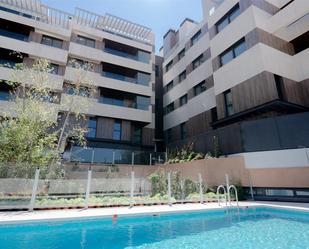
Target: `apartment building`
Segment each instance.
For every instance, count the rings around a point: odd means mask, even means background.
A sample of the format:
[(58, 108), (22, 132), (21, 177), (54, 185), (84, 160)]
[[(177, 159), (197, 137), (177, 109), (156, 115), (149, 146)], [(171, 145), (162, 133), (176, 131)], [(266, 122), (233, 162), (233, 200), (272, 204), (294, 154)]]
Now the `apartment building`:
[[(75, 153), (87, 161), (91, 160), (100, 163), (110, 163), (114, 162), (131, 163), (131, 154), (134, 150), (136, 154), (154, 150), (155, 108), (155, 74), (154, 35), (150, 29), (115, 16), (109, 14), (99, 15), (76, 7), (74, 14), (66, 13), (43, 4), (38, 0), (14, 1), (0, 0), (0, 81), (0, 109), (2, 113), (7, 111), (12, 102), (8, 102), (10, 89), (3, 81), (11, 79), (13, 64), (23, 62), (30, 65), (38, 58), (47, 58), (54, 69), (50, 76), (50, 88), (52, 92), (60, 95), (60, 103), (48, 103), (59, 105), (59, 116), (63, 112), (61, 103), (70, 94), (76, 80), (76, 69), (69, 63), (72, 59), (81, 64), (88, 62), (93, 64), (93, 69), (87, 73), (96, 85), (97, 96), (91, 100), (91, 105), (87, 114), (87, 124), (89, 131), (87, 135), (88, 147), (93, 148), (89, 151), (85, 151), (75, 146), (70, 147), (71, 157)], [(23, 58), (12, 55), (12, 51), (21, 52)], [(95, 151), (94, 158), (89, 157), (90, 151)]]
[[(308, 138), (308, 115), (301, 119), (293, 114), (309, 111), (309, 1), (295, 0), (202, 0), (203, 20), (199, 23), (189, 19), (184, 20), (177, 31), (171, 29), (165, 34), (163, 48), (164, 59), (163, 66), (164, 73), (163, 78), (164, 94), (163, 98), (164, 114), (164, 131), (168, 147), (172, 148), (193, 142), (198, 145), (198, 150), (205, 152), (213, 150), (214, 139), (218, 139), (223, 154), (239, 153), (246, 151), (265, 150), (278, 148), (274, 145), (268, 145), (274, 141), (273, 135), (270, 131), (276, 124), (276, 118), (281, 116), (296, 117), (288, 130), (289, 136), (286, 140), (295, 141), (286, 147), (309, 146), (300, 138), (295, 138), (297, 132)], [(250, 143), (248, 137), (252, 138), (255, 145), (248, 149)], [(273, 129), (278, 132), (278, 127)]]

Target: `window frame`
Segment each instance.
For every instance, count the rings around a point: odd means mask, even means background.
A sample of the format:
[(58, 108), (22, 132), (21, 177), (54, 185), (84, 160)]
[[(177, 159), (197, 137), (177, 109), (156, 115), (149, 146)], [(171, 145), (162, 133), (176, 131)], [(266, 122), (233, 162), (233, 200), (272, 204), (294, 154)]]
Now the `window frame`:
[(172, 68), (173, 64), (173, 60), (170, 61), (170, 62), (166, 64), (165, 69), (166, 73), (167, 72)]
[(180, 83), (186, 79), (187, 75), (186, 74), (186, 70), (185, 70), (179, 74), (178, 77), (178, 82)]
[[(114, 119), (113, 131), (113, 135), (112, 133), (113, 140), (121, 141), (119, 140), (121, 140), (122, 130), (122, 121), (118, 119), (116, 119), (115, 121)], [(115, 134), (118, 134), (119, 135), (119, 139), (118, 140), (118, 135), (116, 138)], [(116, 129), (118, 125), (119, 125), (119, 129)]]
[(191, 42), (191, 47), (195, 45), (201, 38), (202, 37), (202, 33), (200, 29), (199, 31), (198, 31), (192, 36), (190, 40)]
[[(62, 49), (63, 45), (63, 40), (50, 36), (46, 35), (42, 35), (41, 42), (41, 44), (48, 46), (50, 46), (56, 48)], [(44, 39), (46, 42), (46, 39), (49, 39), (50, 40), (50, 44), (47, 42), (48, 43), (44, 42)], [(61, 43), (61, 46), (55, 45), (56, 43), (57, 42)]]
[(179, 98), (179, 101), (180, 107), (186, 104), (187, 104), (188, 100), (188, 96), (189, 95), (185, 94)]
[[(81, 35), (77, 35), (76, 39), (76, 43), (78, 43), (78, 44), (93, 48), (95, 48), (96, 40), (91, 38), (86, 37)], [(93, 42), (93, 45), (89, 44), (89, 42)], [(82, 39), (84, 39), (84, 42), (82, 42)]]
[(178, 61), (182, 60), (181, 59), (185, 57), (185, 54), (186, 50), (184, 47), (178, 54)]
[(174, 82), (172, 79), (172, 81), (168, 83), (165, 87), (165, 91), (166, 93), (170, 91), (174, 86)]
[[(235, 113), (234, 110), (233, 106), (232, 93), (230, 89), (226, 91), (223, 94), (224, 98), (225, 112), (225, 116), (228, 117), (234, 114)], [(233, 111), (230, 111), (230, 107), (231, 109)]]
[[(96, 117), (89, 117), (88, 121), (88, 125), (87, 127), (88, 131), (86, 137), (89, 138), (96, 138), (97, 132), (97, 123), (98, 121)], [(93, 120), (95, 125), (91, 126), (90, 127), (91, 122), (93, 125)], [(89, 135), (90, 133), (91, 135), (93, 131), (94, 133), (94, 134), (90, 136)]]
[(203, 61), (204, 57), (204, 54), (199, 55), (196, 59), (195, 58), (192, 62), (192, 66), (193, 70), (194, 70), (200, 66), (202, 63), (203, 65), (204, 59)]
[[(240, 7), (238, 2), (237, 4), (232, 7), (215, 25), (217, 34), (223, 30), (234, 20), (241, 14), (240, 11)], [(223, 22), (227, 22), (227, 24), (221, 28), (220, 29), (220, 24), (225, 23)], [(233, 16), (236, 12), (237, 14), (234, 18)], [(233, 19), (231, 18), (232, 16), (233, 18)]]
[[(195, 86), (194, 87), (194, 96), (198, 96), (199, 95), (207, 90), (206, 81), (207, 80), (204, 80), (202, 81)], [(202, 86), (203, 87), (204, 84), (204, 90), (203, 90)], [(202, 90), (199, 90), (200, 89)]]
[[(221, 67), (227, 64), (231, 61), (239, 56), (247, 50), (246, 43), (246, 42), (245, 38), (241, 38), (240, 40), (235, 43), (234, 44), (219, 55), (220, 65)], [(232, 59), (228, 60), (228, 61), (223, 63), (223, 57), (231, 52), (232, 54)], [(241, 46), (239, 45), (243, 45), (244, 46), (244, 50), (240, 53), (236, 54), (235, 50)]]
[(166, 106), (165, 109), (165, 115), (166, 115), (174, 111), (175, 109), (174, 102), (172, 102)]

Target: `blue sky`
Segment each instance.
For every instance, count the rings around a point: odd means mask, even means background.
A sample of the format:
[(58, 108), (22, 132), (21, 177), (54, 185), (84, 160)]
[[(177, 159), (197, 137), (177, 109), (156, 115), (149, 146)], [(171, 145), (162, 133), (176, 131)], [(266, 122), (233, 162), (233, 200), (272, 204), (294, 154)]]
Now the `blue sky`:
[(169, 28), (178, 29), (181, 22), (187, 17), (197, 21), (202, 20), (202, 15), (201, 0), (42, 0), (42, 2), (52, 7), (60, 9), (74, 14), (74, 8), (78, 7), (100, 14), (109, 13), (151, 28), (156, 33), (156, 48), (157, 52), (162, 43), (163, 36)]

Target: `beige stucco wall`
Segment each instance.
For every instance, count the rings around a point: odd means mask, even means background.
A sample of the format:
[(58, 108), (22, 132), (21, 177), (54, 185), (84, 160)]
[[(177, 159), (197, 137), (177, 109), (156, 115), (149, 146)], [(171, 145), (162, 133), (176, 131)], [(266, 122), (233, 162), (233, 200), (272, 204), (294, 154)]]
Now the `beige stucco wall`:
[[(309, 167), (279, 168), (247, 169), (245, 166), (244, 158), (241, 156), (237, 157), (201, 160), (185, 163), (173, 164), (157, 166), (147, 166), (149, 165), (134, 166), (133, 168), (136, 178), (147, 178), (149, 175), (157, 170), (162, 170), (166, 172), (173, 171), (179, 171), (182, 179), (191, 179), (198, 182), (198, 174), (201, 173), (204, 182), (209, 186), (217, 186), (225, 183), (225, 174), (229, 174), (230, 184), (236, 184), (240, 183), (243, 186), (250, 186), (250, 180), (253, 187), (266, 187), (309, 188)], [(119, 171), (115, 173), (97, 172), (93, 172), (93, 178), (100, 178), (109, 176), (112, 177), (125, 178), (130, 176), (132, 168), (131, 165), (118, 165)], [(66, 166), (68, 178), (83, 178), (86, 176), (85, 171), (90, 166), (85, 164), (79, 166), (79, 172), (70, 165)], [(93, 166), (93, 170), (104, 169), (108, 170), (108, 166)]]

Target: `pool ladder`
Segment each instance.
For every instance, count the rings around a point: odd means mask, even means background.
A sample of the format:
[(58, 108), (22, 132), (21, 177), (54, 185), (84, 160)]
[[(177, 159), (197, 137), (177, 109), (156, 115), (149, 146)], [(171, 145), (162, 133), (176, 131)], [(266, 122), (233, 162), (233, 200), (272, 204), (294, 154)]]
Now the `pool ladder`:
[(221, 199), (219, 195), (220, 194), (220, 190), (223, 189), (225, 204), (226, 208), (228, 208), (228, 203), (230, 207), (231, 205), (232, 207), (231, 196), (231, 190), (234, 190), (235, 194), (236, 202), (238, 210), (239, 213), (239, 207), (238, 196), (237, 187), (236, 189), (235, 185), (229, 185), (227, 186), (227, 190), (226, 192), (226, 187), (223, 185), (219, 185), (217, 189), (217, 197), (218, 205), (221, 206)]

